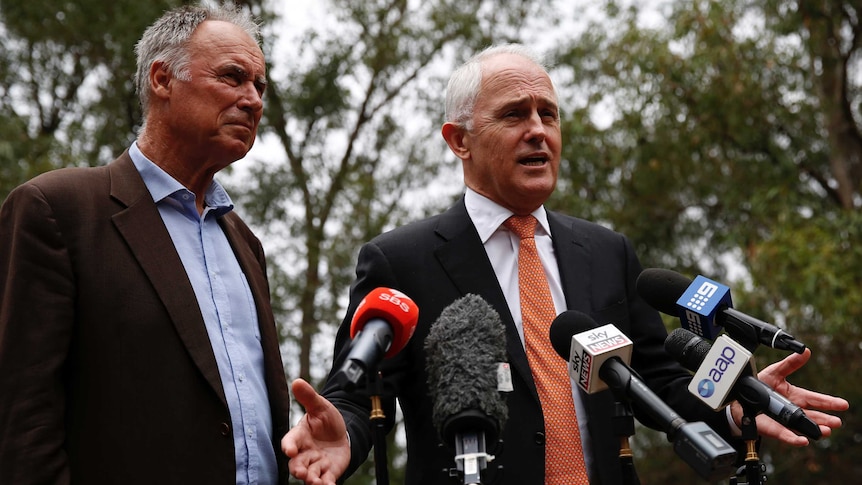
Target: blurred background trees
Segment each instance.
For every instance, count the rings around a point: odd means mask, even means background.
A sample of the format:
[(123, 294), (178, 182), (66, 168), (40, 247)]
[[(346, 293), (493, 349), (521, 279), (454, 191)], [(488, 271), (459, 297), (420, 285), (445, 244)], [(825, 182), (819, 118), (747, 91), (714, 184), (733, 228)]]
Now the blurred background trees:
[[(609, 225), (632, 237), (645, 265), (672, 268), (693, 277), (698, 273), (733, 282), (735, 306), (783, 325), (814, 350), (814, 360), (792, 380), (800, 385), (841, 395), (859, 403), (860, 329), (862, 306), (862, 144), (859, 130), (862, 74), (860, 4), (836, 1), (750, 1), (678, 1), (663, 8), (664, 28), (644, 29), (638, 23), (637, 10), (608, 9), (614, 28), (608, 29), (606, 21), (591, 25), (577, 41), (555, 49), (566, 89), (582, 102), (561, 104), (575, 108), (566, 118), (563, 178), (553, 205)], [(852, 410), (844, 415), (846, 429), (805, 449), (787, 449), (771, 442), (763, 448), (763, 457), (770, 465), (770, 479), (782, 483), (830, 483), (839, 476), (860, 477), (860, 419)], [(639, 466), (656, 483), (679, 476), (679, 461), (649, 460)], [(756, 353), (761, 366), (782, 356), (763, 348)], [(599, 126), (594, 122), (598, 110), (608, 122)]]
[[(455, 64), (491, 42), (522, 41), (550, 55), (563, 110), (565, 140), (559, 187), (549, 206), (610, 226), (633, 239), (645, 267), (667, 267), (691, 276), (702, 274), (732, 285), (736, 307), (784, 327), (814, 350), (814, 359), (791, 381), (851, 400), (843, 430), (804, 449), (789, 449), (768, 441), (760, 448), (772, 482), (815, 484), (862, 478), (862, 424), (852, 405), (859, 402), (862, 301), (862, 140), (860, 133), (862, 6), (850, 0), (765, 0), (605, 1), (589, 7), (573, 0), (469, 1), (330, 0), (309, 8), (301, 2), (250, 0), (242, 3), (264, 21), (264, 49), (269, 62), (266, 108), (256, 148), (225, 176), (240, 213), (255, 227), (267, 250), (274, 304), (280, 324), (287, 375), (319, 383), (329, 368), (332, 335), (341, 318), (359, 244), (380, 232), (449, 205), (462, 191), (460, 168), (439, 135), (445, 80)], [(61, 166), (106, 164), (130, 144), (141, 121), (133, 86), (134, 44), (148, 23), (179, 1), (0, 0), (0, 200), (15, 186), (34, 175)], [(701, 483), (673, 453), (663, 436), (640, 429), (634, 440), (635, 462), (644, 483)], [(404, 458), (395, 439), (390, 447), (391, 481), (399, 484)], [(761, 367), (783, 355), (761, 348), (756, 355)], [(347, 483), (374, 483), (369, 471)]]

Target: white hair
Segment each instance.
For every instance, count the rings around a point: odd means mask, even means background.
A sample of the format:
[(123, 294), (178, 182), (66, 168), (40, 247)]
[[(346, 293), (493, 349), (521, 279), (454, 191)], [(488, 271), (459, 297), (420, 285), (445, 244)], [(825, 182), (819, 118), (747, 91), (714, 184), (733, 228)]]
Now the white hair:
[(482, 78), (482, 64), (491, 57), (502, 54), (512, 54), (522, 56), (533, 62), (547, 73), (548, 69), (543, 58), (535, 52), (522, 44), (509, 43), (489, 47), (474, 55), (453, 72), (448, 82), (445, 103), (445, 121), (453, 123), (468, 130), (472, 130), (472, 120), (475, 103), (481, 86)]
[(135, 86), (145, 120), (148, 109), (150, 93), (149, 84), (149, 69), (155, 61), (163, 61), (177, 79), (190, 80), (189, 65), (191, 61), (188, 42), (197, 27), (206, 20), (212, 20), (229, 22), (241, 28), (256, 42), (260, 43), (260, 28), (258, 23), (245, 11), (237, 7), (232, 1), (217, 5), (192, 5), (183, 6), (167, 11), (147, 29), (135, 47), (137, 66), (135, 78)]

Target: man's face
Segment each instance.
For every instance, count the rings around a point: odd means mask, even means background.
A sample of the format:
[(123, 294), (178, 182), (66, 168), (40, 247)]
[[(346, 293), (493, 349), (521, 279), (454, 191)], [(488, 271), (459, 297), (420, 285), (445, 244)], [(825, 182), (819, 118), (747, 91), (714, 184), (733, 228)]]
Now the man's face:
[(472, 189), (518, 214), (526, 214), (536, 209), (548, 198), (555, 188), (560, 160), (561, 144), (561, 133), (556, 94), (550, 79), (543, 69), (524, 57), (512, 54), (500, 54), (483, 62), (483, 79), (474, 109), (472, 130), (464, 133), (463, 142), (466, 156), (462, 156), (464, 168), (465, 183)]
[(190, 40), (190, 58), (189, 71), (192, 78), (188, 81), (174, 79), (170, 103), (170, 124), (183, 142), (191, 144), (199, 153), (218, 163), (219, 169), (244, 156), (253, 145), (263, 108), (262, 97), (265, 86), (265, 63), (263, 53), (251, 37), (240, 28), (230, 23), (219, 21), (206, 21), (197, 27)]

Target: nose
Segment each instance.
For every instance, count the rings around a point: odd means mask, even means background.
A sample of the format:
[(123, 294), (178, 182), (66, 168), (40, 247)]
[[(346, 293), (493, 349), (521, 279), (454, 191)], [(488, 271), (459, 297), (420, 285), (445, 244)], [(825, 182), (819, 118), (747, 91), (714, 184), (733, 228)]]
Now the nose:
[(244, 86), (238, 105), (241, 109), (255, 113), (260, 112), (263, 107), (262, 93), (261, 93), (253, 82), (247, 82), (242, 85)]
[(525, 139), (529, 142), (541, 142), (545, 140), (547, 133), (546, 134), (547, 127), (543, 121), (542, 116), (537, 112), (533, 112), (526, 120)]

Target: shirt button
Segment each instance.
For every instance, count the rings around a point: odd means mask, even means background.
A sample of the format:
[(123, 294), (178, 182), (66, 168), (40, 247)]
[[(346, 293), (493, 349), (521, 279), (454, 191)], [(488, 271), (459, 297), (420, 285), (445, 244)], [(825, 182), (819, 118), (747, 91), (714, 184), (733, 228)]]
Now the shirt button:
[(221, 430), (221, 434), (224, 436), (228, 436), (231, 432), (229, 423), (223, 422), (220, 426)]

